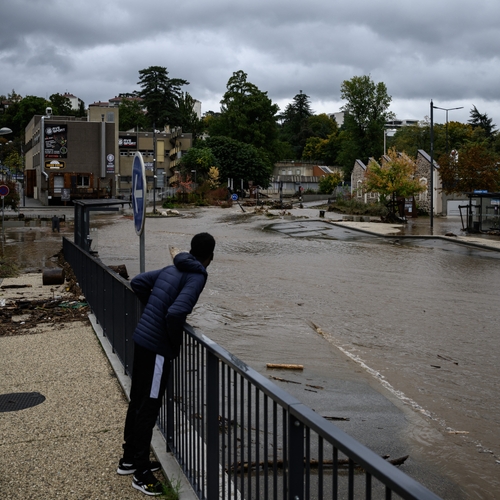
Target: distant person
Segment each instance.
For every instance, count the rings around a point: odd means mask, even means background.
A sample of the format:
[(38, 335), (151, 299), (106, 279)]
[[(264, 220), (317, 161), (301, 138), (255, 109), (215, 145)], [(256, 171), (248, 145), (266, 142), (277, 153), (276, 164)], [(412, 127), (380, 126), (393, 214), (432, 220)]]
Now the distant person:
[(153, 473), (160, 469), (160, 464), (149, 460), (152, 435), (168, 380), (172, 360), (179, 355), (182, 340), (183, 328), (187, 315), (191, 313), (205, 285), (207, 278), (207, 268), (214, 257), (215, 239), (209, 233), (199, 233), (192, 238), (190, 252), (179, 253), (174, 259), (174, 264), (159, 270), (142, 273), (132, 279), (131, 286), (145, 308), (133, 335), (134, 345), (133, 371), (129, 405), (126, 417), (124, 431), (123, 457), (119, 462), (117, 473), (121, 475), (134, 474), (132, 486), (150, 496), (154, 496), (163, 494), (162, 486)]

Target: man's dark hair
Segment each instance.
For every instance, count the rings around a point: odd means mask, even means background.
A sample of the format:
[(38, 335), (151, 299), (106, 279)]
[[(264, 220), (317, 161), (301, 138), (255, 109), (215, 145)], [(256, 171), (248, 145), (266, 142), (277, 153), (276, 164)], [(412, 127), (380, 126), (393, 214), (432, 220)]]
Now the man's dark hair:
[(192, 238), (191, 243), (191, 248), (190, 253), (199, 260), (204, 260), (213, 256), (215, 245), (215, 240), (211, 234), (205, 232), (197, 234)]

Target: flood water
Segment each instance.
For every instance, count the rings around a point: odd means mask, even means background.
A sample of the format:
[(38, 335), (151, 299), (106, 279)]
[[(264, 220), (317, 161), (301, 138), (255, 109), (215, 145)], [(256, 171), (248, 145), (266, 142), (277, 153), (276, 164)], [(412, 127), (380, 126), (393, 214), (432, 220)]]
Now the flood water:
[[(192, 236), (201, 231), (211, 232), (217, 240), (215, 259), (209, 268), (209, 280), (197, 306), (188, 321), (255, 369), (264, 373), (267, 362), (304, 364), (307, 379), (334, 386), (339, 377), (359, 376), (403, 410), (408, 425), (406, 438), (411, 445), (412, 454), (459, 488), (432, 489), (445, 498), (500, 498), (500, 372), (499, 313), (500, 254), (435, 240), (390, 241), (308, 219), (274, 218), (240, 213), (234, 209), (197, 209), (178, 217), (146, 220), (146, 271), (171, 264), (169, 246), (187, 250)], [(92, 216), (92, 225), (98, 229), (98, 256), (108, 265), (125, 264), (131, 277), (139, 272), (139, 240), (130, 219), (119, 215)], [(305, 393), (301, 396), (305, 403), (317, 409), (327, 404), (320, 395)], [(356, 431), (346, 426), (346, 432)]]

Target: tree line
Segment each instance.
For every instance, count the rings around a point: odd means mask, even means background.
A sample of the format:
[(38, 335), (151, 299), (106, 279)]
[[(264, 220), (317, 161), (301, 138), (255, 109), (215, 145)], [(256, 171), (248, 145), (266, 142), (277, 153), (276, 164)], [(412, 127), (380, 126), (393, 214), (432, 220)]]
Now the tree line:
[[(207, 111), (200, 119), (195, 112), (195, 99), (183, 88), (190, 84), (186, 79), (170, 77), (167, 68), (160, 66), (151, 66), (139, 71), (138, 89), (124, 97), (120, 105), (120, 131), (161, 129), (166, 126), (181, 127), (184, 132), (193, 133), (194, 147), (183, 157), (181, 168), (186, 174), (196, 168), (198, 181), (205, 179), (212, 168), (218, 169), (222, 178), (231, 177), (264, 185), (268, 184), (275, 162), (282, 160), (305, 160), (342, 168), (345, 180), (349, 180), (355, 161), (360, 158), (365, 164), (384, 155), (384, 131), (395, 117), (389, 110), (392, 99), (384, 82), (374, 82), (369, 75), (356, 76), (341, 83), (340, 94), (345, 103), (342, 107), (344, 123), (338, 124), (335, 119), (325, 114), (314, 114), (309, 96), (300, 89), (283, 111), (265, 92), (248, 80), (248, 75), (240, 69), (230, 76), (218, 111)], [(460, 192), (466, 188), (500, 190), (500, 182), (497, 165), (500, 151), (500, 135), (489, 117), (473, 106), (468, 123), (452, 122), (434, 125), (434, 144), (435, 158), (439, 163), (445, 192)], [(9, 101), (9, 105), (0, 116), (0, 126), (7, 126), (13, 130), (15, 138), (20, 142), (26, 125), (34, 114), (44, 114), (46, 106), (52, 106), (54, 115), (69, 115), (84, 116), (85, 109), (72, 110), (70, 100), (59, 94), (52, 94), (48, 100), (34, 96), (21, 97), (14, 92), (0, 99)], [(387, 137), (387, 146), (412, 158), (420, 148), (428, 152), (430, 147), (430, 125), (427, 119), (418, 124), (399, 128), (393, 137)]]

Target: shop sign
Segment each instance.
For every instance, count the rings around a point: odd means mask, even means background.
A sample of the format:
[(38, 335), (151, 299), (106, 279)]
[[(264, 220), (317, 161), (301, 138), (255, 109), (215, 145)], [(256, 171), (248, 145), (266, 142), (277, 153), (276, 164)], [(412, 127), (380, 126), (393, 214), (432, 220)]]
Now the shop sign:
[(45, 127), (44, 136), (44, 153), (46, 158), (67, 158), (67, 151), (68, 153), (67, 145), (68, 141), (67, 136), (67, 126), (63, 124), (59, 125), (55, 124), (51, 124)]
[(136, 148), (137, 146), (137, 142), (135, 137), (126, 137), (120, 136), (118, 142), (119, 148)]
[(115, 158), (114, 154), (108, 154), (106, 157), (107, 162), (106, 171), (109, 174), (113, 174), (115, 171)]
[(45, 163), (45, 167), (46, 169), (55, 170), (61, 170), (65, 168), (65, 162), (60, 161), (56, 160), (51, 160), (53, 161), (46, 161)]

